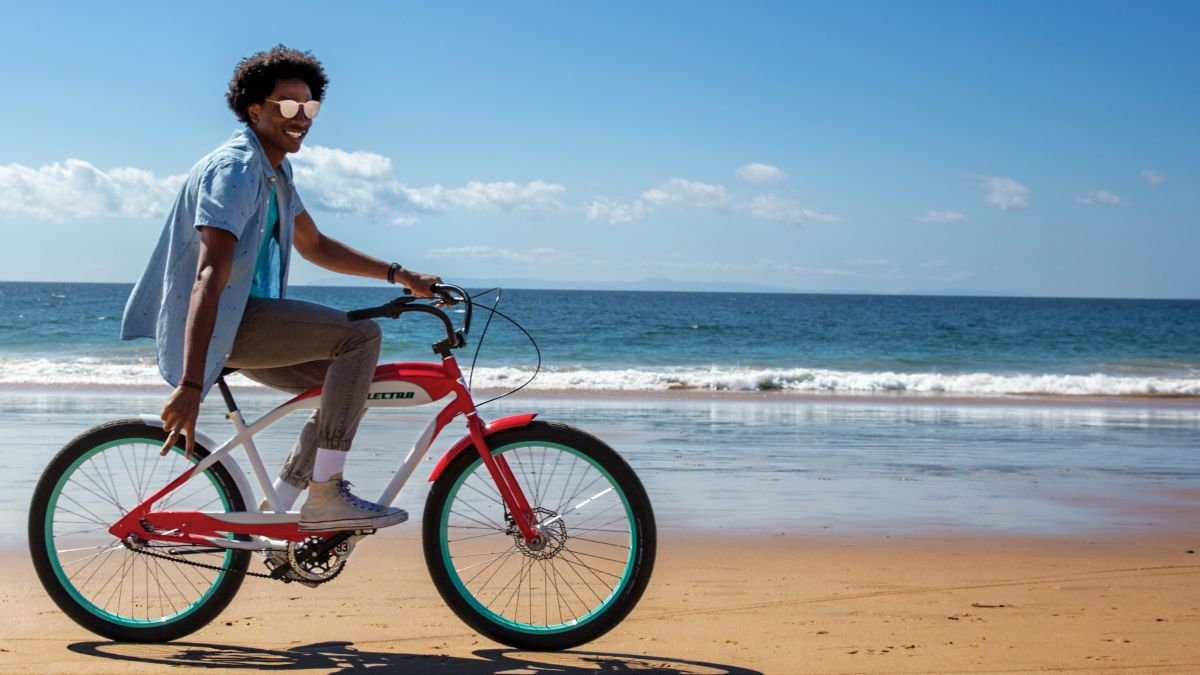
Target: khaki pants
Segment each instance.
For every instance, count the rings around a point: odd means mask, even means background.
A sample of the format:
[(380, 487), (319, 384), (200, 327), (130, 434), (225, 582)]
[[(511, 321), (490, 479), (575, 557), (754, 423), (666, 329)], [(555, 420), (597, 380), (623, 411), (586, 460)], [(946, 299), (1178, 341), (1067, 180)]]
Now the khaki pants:
[(366, 399), (380, 351), (382, 331), (374, 321), (350, 322), (343, 311), (304, 301), (250, 297), (226, 366), (238, 369), (249, 378), (275, 389), (296, 395), (316, 386), (323, 386), (322, 407), (308, 419), (279, 476), (294, 487), (306, 487), (311, 476), (317, 447), (348, 452), (365, 409)]

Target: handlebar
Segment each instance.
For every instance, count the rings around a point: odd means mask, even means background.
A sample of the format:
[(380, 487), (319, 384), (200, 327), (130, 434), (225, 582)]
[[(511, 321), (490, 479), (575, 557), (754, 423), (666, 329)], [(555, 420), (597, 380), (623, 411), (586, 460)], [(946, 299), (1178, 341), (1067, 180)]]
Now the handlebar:
[(449, 306), (465, 303), (465, 314), (462, 328), (455, 330), (449, 317), (435, 306), (426, 304), (413, 304), (417, 299), (407, 288), (405, 295), (379, 306), (348, 311), (347, 318), (351, 321), (356, 321), (379, 318), (397, 319), (402, 314), (408, 312), (418, 312), (432, 315), (440, 319), (446, 331), (446, 339), (433, 344), (433, 350), (444, 357), (449, 356), (449, 350), (464, 347), (471, 323), (473, 303), (468, 293), (460, 287), (449, 284), (435, 284), (430, 288), (442, 304)]

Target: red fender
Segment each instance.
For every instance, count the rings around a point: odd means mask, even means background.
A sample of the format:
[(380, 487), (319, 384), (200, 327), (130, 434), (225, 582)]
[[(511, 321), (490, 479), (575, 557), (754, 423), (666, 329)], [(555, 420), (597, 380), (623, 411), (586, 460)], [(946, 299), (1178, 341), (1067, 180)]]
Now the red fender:
[[(497, 432), (509, 429), (523, 427), (529, 425), (537, 414), (535, 413), (517, 415), (498, 419), (487, 424), (482, 434), (486, 437)], [(475, 450), (469, 433), (457, 441), (453, 447), (443, 456), (433, 470), (428, 480), (432, 482), (436, 480), (450, 463), (460, 454), (468, 449)]]

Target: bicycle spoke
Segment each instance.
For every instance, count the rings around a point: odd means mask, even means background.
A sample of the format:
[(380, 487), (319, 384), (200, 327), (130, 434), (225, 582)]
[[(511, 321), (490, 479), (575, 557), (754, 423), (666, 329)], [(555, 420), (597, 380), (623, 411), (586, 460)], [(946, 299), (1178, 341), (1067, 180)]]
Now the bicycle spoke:
[(475, 579), (494, 563), (505, 561), (518, 552), (514, 550), (511, 550), (500, 555), (496, 558), (490, 561), (486, 561), (460, 568), (456, 568), (456, 572), (464, 572), (480, 566), (486, 567), (466, 582), (469, 583)]
[[(63, 565), (64, 568), (73, 565), (92, 559), (109, 552), (121, 546), (121, 542), (117, 541), (104, 548), (105, 549), (93, 555), (77, 559)], [(56, 553), (60, 553), (64, 551), (56, 551)]]
[(492, 491), (495, 496), (486, 493), (472, 485), (465, 483), (463, 487), (467, 488), (477, 493), (483, 497), (499, 505), (504, 506), (502, 498), (491, 481), (479, 481), (492, 488)]
[[(234, 554), (226, 551), (177, 559), (158, 558), (125, 548), (122, 541), (109, 537), (108, 529), (162, 484), (187, 469), (181, 453), (171, 452), (169, 462), (157, 456), (158, 448), (147, 442), (108, 442), (87, 454), (63, 476), (54, 493), (51, 512), (47, 514), (48, 553), (66, 588), (94, 614), (105, 614), (105, 620), (121, 626), (160, 625), (173, 617), (187, 616), (196, 604), (212, 596), (213, 588), (226, 574), (198, 567), (191, 563), (204, 561), (218, 567), (228, 565)], [(223, 489), (208, 470), (159, 500), (158, 510), (223, 511), (229, 508)], [(180, 545), (145, 543), (147, 553), (158, 551), (158, 556)]]
[(506, 530), (493, 522), (489, 523), (478, 520), (467, 515), (452, 511), (451, 514), (478, 524), (485, 527), (490, 527), (495, 530), (502, 532)]
[[(107, 520), (97, 515), (85, 506), (69, 495), (64, 494), (63, 497), (69, 500), (79, 508), (87, 512), (88, 516), (92, 516), (90, 522), (97, 524), (108, 524)], [(77, 517), (86, 519), (87, 516), (81, 514), (60, 506), (58, 510)]]
[[(475, 535), (453, 539), (447, 539), (447, 543), (456, 543), (484, 537), (503, 535), (506, 533), (493, 531), (485, 534)], [(473, 529), (482, 529), (480, 528), (470, 528)]]
[[(582, 484), (587, 475), (581, 477), (580, 483), (573, 492), (571, 497), (560, 502), (558, 506), (555, 510), (561, 513), (570, 504), (575, 502), (596, 484), (605, 478), (601, 475), (595, 475), (586, 485)], [(587, 500), (577, 504), (571, 510), (577, 509), (586, 504)]]
[(107, 502), (118, 509), (122, 509), (116, 495), (113, 495), (108, 492), (108, 487), (99, 483), (91, 476), (84, 474), (80, 478), (86, 478), (93, 485), (95, 489), (90, 489), (81, 483), (75, 481), (73, 476), (69, 482), (78, 486), (103, 501)]
[[(606, 571), (595, 568), (579, 558), (579, 553), (570, 549), (564, 548), (564, 553), (567, 553), (575, 559), (573, 563), (564, 556), (564, 561), (573, 566), (577, 565), (589, 571), (603, 584), (607, 586), (607, 582), (600, 578), (598, 574), (603, 574), (619, 580), (621, 576)], [(591, 556), (595, 558), (600, 556)], [(610, 591), (612, 587), (608, 587)]]
[[(527, 635), (562, 635), (565, 646), (579, 644), (564, 636), (589, 630), (583, 627), (622, 603), (637, 602), (619, 590), (637, 582), (635, 556), (646, 550), (634, 515), (641, 506), (631, 503), (624, 492), (629, 484), (603, 460), (559, 441), (561, 432), (551, 430), (543, 442), (533, 430), (529, 440), (492, 450), (494, 458), (506, 460), (512, 476), (533, 511), (533, 525), (542, 534), (539, 542), (527, 542), (508, 520), (503, 528), (486, 523), (497, 518), (489, 513), (501, 501), (493, 496), (497, 486), (482, 461), (468, 463), (441, 504), (443, 555), (454, 586), (448, 590), (470, 599), (471, 611), (498, 627), (500, 634), (489, 636), (507, 642), (503, 635), (512, 630)], [(497, 537), (511, 540), (511, 548), (504, 550)]]
[(631, 546), (614, 543), (595, 540), (572, 535), (571, 540), (574, 541), (582, 541), (627, 550), (631, 550)]

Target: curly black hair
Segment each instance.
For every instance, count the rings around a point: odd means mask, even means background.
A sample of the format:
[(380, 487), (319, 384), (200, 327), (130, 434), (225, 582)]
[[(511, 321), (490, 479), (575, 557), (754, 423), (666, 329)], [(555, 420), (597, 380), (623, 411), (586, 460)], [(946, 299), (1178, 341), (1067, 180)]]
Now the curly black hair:
[(281, 43), (270, 50), (256, 53), (241, 60), (235, 70), (226, 95), (228, 106), (243, 123), (251, 123), (247, 109), (249, 105), (263, 102), (273, 90), (277, 79), (301, 79), (308, 85), (315, 100), (322, 101), (328, 84), (328, 79), (320, 62), (308, 52), (289, 49)]

